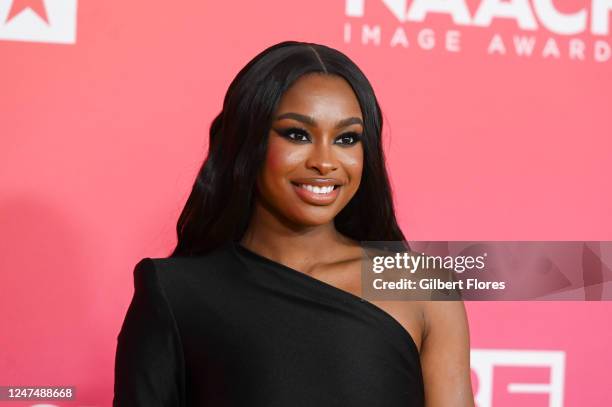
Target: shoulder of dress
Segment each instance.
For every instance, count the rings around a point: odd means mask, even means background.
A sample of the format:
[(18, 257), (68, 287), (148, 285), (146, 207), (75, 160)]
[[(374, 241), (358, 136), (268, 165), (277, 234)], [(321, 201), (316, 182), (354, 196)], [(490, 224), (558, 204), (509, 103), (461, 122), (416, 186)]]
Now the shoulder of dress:
[(199, 256), (184, 256), (160, 258), (152, 257), (147, 257), (140, 260), (137, 267), (140, 271), (135, 271), (135, 279), (140, 285), (163, 293), (174, 313), (180, 319), (182, 315), (188, 315), (191, 309), (202, 301), (213, 301), (217, 296), (216, 292), (222, 292), (223, 288), (231, 286), (236, 280), (238, 266), (237, 261), (230, 251), (219, 250)]
[(209, 281), (210, 278), (214, 279), (218, 276), (229, 276), (231, 270), (236, 268), (236, 260), (232, 254), (231, 250), (225, 248), (221, 248), (205, 254), (196, 256), (182, 256), (159, 258), (161, 257), (147, 257), (140, 260), (136, 268), (147, 270), (149, 274), (153, 274), (163, 287), (169, 287), (186, 284), (192, 284), (199, 281)]
[(177, 272), (194, 269), (200, 270), (204, 270), (209, 267), (207, 266), (218, 267), (228, 263), (232, 260), (230, 251), (223, 248), (202, 255), (192, 256), (183, 256), (156, 258), (148, 258), (156, 269), (161, 273), (170, 272)]

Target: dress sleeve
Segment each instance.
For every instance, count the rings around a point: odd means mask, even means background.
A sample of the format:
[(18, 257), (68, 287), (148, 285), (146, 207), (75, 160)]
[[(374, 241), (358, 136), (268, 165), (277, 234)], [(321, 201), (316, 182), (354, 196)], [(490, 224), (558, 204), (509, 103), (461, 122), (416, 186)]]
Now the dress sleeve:
[(185, 407), (185, 381), (183, 351), (176, 322), (165, 294), (159, 280), (153, 261), (149, 258), (144, 258), (134, 267), (134, 293), (118, 335), (115, 358), (113, 407)]

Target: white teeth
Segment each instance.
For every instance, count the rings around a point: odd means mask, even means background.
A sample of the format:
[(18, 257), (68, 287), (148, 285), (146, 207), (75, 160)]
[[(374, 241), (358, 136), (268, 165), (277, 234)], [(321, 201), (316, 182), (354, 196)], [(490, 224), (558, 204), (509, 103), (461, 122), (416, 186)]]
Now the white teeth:
[(315, 193), (320, 194), (327, 194), (333, 191), (334, 187), (333, 185), (321, 187), (317, 186), (314, 186), (306, 184), (299, 184), (299, 187), (303, 188)]

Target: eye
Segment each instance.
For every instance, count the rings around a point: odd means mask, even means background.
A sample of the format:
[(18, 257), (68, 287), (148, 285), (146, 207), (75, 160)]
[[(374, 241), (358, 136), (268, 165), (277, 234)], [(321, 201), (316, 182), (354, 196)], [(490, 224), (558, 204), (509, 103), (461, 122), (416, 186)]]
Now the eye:
[(294, 128), (290, 128), (283, 130), (277, 131), (284, 137), (290, 140), (295, 142), (302, 143), (308, 141), (308, 133), (304, 130), (300, 128), (292, 127)]
[(356, 132), (348, 132), (343, 134), (336, 140), (345, 140), (344, 142), (336, 143), (338, 144), (351, 145), (355, 144), (359, 141), (360, 141), (362, 135)]

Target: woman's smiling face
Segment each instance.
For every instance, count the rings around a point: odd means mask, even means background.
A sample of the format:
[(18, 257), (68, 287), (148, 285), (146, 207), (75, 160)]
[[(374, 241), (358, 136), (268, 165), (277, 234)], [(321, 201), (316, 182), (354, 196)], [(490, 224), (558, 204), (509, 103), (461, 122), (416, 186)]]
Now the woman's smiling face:
[(342, 77), (322, 74), (306, 74), (300, 78), (284, 93), (272, 118), (265, 163), (257, 178), (258, 199), (269, 211), (296, 226), (315, 226), (331, 222), (353, 197), (360, 184), (363, 166), (363, 148), (361, 138), (364, 130), (361, 110), (357, 99), (350, 85)]

